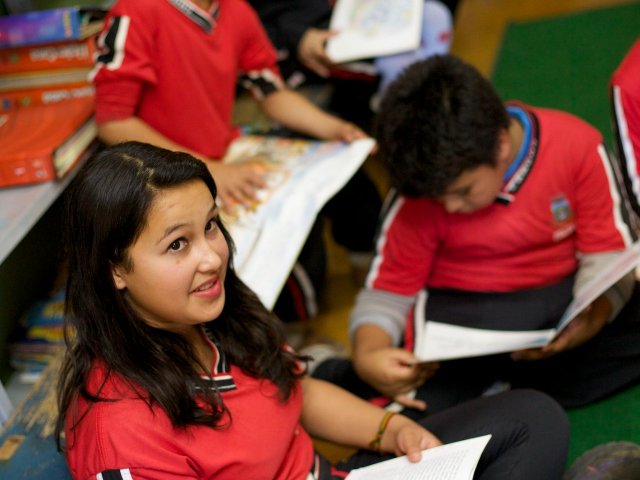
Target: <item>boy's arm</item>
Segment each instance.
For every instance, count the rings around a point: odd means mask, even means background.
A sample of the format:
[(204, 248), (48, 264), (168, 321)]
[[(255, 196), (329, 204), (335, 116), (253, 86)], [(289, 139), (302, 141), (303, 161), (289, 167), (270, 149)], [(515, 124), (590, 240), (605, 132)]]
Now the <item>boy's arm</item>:
[[(622, 251), (610, 252), (587, 254), (580, 255), (579, 260), (579, 265), (574, 284), (573, 289), (574, 294), (608, 264), (615, 261), (616, 258), (624, 254), (623, 250)], [(611, 309), (611, 313), (605, 320), (605, 324), (613, 320), (631, 297), (633, 292), (635, 281), (633, 270), (627, 274), (601, 295), (609, 302)]]
[(289, 129), (323, 140), (336, 140), (349, 142), (368, 137), (361, 129), (351, 123), (325, 112), (301, 95), (289, 89), (282, 88), (269, 94), (259, 102), (265, 114), (272, 120)]
[(434, 374), (438, 367), (436, 363), (420, 364), (418, 359), (412, 352), (398, 347), (404, 330), (406, 314), (416, 298), (412, 296), (404, 296), (373, 289), (366, 289), (361, 291), (357, 298), (355, 307), (350, 318), (350, 331), (352, 340), (353, 362), (354, 368), (359, 376), (364, 381), (386, 396), (405, 406), (422, 410), (426, 408), (424, 402), (410, 398), (407, 394), (421, 385)]
[[(310, 435), (345, 445), (362, 448), (369, 448), (370, 441), (374, 438), (385, 413), (384, 410), (349, 393), (332, 384), (308, 377), (302, 380), (304, 401), (301, 418), (301, 423)], [(394, 415), (389, 421), (381, 439), (381, 451), (387, 453), (408, 454), (413, 461), (419, 460), (421, 450), (442, 444), (435, 436), (419, 425), (402, 415)]]

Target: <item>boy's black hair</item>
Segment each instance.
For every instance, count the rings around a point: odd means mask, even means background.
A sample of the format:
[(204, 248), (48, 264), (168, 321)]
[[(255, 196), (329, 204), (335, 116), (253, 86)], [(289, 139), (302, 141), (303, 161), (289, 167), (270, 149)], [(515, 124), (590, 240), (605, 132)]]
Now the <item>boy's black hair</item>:
[(380, 152), (389, 169), (393, 186), (407, 196), (432, 198), (442, 195), (451, 184), (465, 171), (484, 165), (495, 165), (499, 132), (509, 127), (509, 118), (501, 100), (489, 81), (472, 66), (451, 55), (442, 55), (429, 58), (411, 65), (389, 87), (383, 99), (377, 120), (376, 131)]

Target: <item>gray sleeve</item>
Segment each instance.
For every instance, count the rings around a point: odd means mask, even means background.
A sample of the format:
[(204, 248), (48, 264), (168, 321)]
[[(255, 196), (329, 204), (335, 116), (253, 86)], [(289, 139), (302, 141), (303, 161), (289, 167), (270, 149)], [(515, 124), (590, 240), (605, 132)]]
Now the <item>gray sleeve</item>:
[[(622, 251), (610, 252), (590, 254), (579, 254), (579, 265), (573, 289), (574, 294), (580, 287), (584, 285), (597, 275), (597, 273), (609, 263), (613, 261), (619, 256), (623, 254), (623, 250)], [(633, 292), (635, 281), (635, 275), (633, 269), (607, 290), (603, 294), (609, 301), (612, 307), (612, 313), (608, 320), (610, 322), (615, 318), (630, 298)]]
[(394, 294), (380, 290), (370, 289), (362, 289), (357, 296), (354, 308), (350, 316), (349, 323), (349, 334), (352, 339), (357, 328), (365, 324), (373, 324), (383, 329), (390, 335), (393, 345), (398, 346), (400, 343), (404, 332), (407, 312), (411, 308), (415, 301), (415, 296), (406, 296)]

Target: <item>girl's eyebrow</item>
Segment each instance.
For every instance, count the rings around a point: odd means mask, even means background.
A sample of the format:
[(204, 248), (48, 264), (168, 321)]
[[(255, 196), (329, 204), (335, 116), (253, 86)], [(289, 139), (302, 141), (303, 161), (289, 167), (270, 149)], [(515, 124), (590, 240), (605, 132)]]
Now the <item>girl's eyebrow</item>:
[[(159, 239), (156, 244), (160, 243), (169, 236), (175, 231), (186, 226), (186, 223), (179, 223), (170, 226), (166, 228), (162, 235)], [(218, 208), (214, 201), (208, 212), (207, 216), (210, 216), (213, 212), (217, 213)]]
[(187, 225), (186, 223), (179, 223), (181, 224), (177, 224), (169, 226), (164, 232), (157, 242), (157, 244), (161, 243), (163, 240), (169, 236), (175, 231)]

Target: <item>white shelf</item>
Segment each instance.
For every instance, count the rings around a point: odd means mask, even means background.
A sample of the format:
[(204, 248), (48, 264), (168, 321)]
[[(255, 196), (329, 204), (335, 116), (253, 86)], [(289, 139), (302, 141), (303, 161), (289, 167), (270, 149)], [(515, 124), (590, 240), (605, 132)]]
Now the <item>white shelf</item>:
[(12, 187), (0, 187), (0, 263), (1, 265), (64, 190), (72, 178), (78, 172), (81, 161), (72, 170), (67, 173), (63, 179), (36, 184)]

